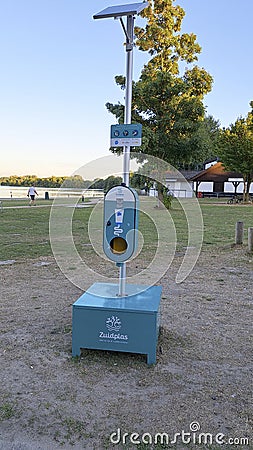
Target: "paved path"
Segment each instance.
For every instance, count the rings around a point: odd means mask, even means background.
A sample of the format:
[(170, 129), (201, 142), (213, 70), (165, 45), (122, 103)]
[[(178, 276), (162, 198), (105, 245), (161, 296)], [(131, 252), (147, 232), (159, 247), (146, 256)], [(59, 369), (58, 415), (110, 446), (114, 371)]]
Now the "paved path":
[(59, 206), (63, 207), (64, 206), (68, 207), (85, 208), (93, 206), (101, 199), (94, 199), (86, 203), (76, 204), (72, 204), (60, 203), (62, 204), (56, 203), (47, 204), (45, 205), (41, 204), (37, 204), (32, 206), (28, 204), (29, 205), (23, 205), (17, 206), (19, 205), (8, 206), (4, 206), (3, 202), (1, 202), (0, 206), (0, 210), (9, 209), (20, 209), (35, 208), (33, 207), (39, 208), (43, 208), (55, 206)]

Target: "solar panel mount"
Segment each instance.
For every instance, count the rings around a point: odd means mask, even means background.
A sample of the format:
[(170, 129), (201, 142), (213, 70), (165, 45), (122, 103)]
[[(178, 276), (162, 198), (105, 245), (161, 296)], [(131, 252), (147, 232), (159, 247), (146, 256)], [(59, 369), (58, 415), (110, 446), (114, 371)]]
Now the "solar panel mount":
[(96, 19), (108, 18), (113, 17), (115, 18), (125, 16), (138, 15), (142, 10), (146, 8), (149, 4), (148, 2), (143, 2), (139, 3), (136, 3), (124, 5), (120, 5), (112, 6), (108, 7), (94, 15), (93, 18)]

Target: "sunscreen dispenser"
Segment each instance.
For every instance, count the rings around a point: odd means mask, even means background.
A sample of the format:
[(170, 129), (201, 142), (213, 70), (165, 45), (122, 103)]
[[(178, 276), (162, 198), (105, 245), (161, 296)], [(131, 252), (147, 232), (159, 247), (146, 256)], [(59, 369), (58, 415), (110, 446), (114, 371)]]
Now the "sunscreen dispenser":
[(133, 256), (137, 249), (138, 217), (138, 197), (136, 192), (132, 189), (124, 185), (120, 185), (112, 188), (106, 193), (104, 201), (103, 248), (105, 255), (112, 261), (119, 263), (125, 262)]

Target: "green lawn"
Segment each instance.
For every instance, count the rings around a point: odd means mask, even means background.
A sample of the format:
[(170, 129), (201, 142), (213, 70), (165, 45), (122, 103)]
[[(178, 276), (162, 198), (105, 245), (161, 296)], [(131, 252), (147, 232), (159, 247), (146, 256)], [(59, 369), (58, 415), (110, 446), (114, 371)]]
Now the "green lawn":
[(23, 258), (35, 258), (41, 256), (47, 256), (51, 254), (51, 250), (49, 238), (49, 218), (50, 208), (31, 207), (26, 209), (4, 208), (0, 213), (0, 260), (5, 260)]
[[(14, 205), (14, 201), (9, 201), (0, 212), (0, 260), (27, 258), (33, 258), (52, 255), (49, 236), (49, 225), (50, 207), (51, 201), (47, 202), (41, 200), (37, 207), (25, 208), (10, 208), (6, 206)], [(247, 227), (253, 227), (253, 205), (237, 205), (217, 204), (212, 201), (200, 202), (204, 223), (204, 237), (203, 248), (212, 248), (224, 246), (234, 243), (235, 233), (235, 225), (237, 221), (244, 221), (245, 234), (244, 241), (247, 242)], [(82, 254), (83, 244), (90, 242), (87, 234), (89, 217), (93, 207), (87, 208), (76, 208), (73, 218), (73, 235), (78, 251)], [(142, 253), (147, 260), (151, 258), (155, 251), (157, 240), (157, 234), (154, 222), (144, 213), (140, 213), (139, 228), (143, 236), (144, 242)], [(178, 251), (187, 245), (187, 222), (183, 211), (178, 202), (174, 200), (170, 214), (176, 228), (177, 238), (177, 245)], [(158, 220), (163, 213), (157, 208), (155, 215)], [(17, 201), (18, 206), (27, 205), (27, 202)], [(90, 256), (92, 253), (92, 248), (90, 248)], [(47, 207), (39, 207), (40, 204)]]
[[(1, 200), (1, 201), (3, 208), (15, 207), (19, 206), (18, 207), (28, 206), (30, 201), (31, 200), (27, 198), (25, 199), (21, 198), (19, 199), (5, 199)], [(49, 206), (51, 205), (53, 201), (51, 200), (46, 200), (39, 198), (40, 199), (36, 199), (36, 205), (41, 206)]]
[[(234, 243), (236, 222), (240, 221), (244, 222), (244, 240), (246, 244), (247, 239), (248, 227), (253, 227), (253, 205), (230, 205), (221, 203), (214, 203), (213, 199), (205, 199), (205, 202), (200, 202), (204, 225), (204, 236), (203, 245), (205, 249), (209, 246), (218, 247), (225, 246)], [(187, 226), (186, 219), (183, 211), (178, 204), (174, 200), (171, 214), (176, 225), (177, 231), (178, 243), (179, 247), (187, 244), (187, 232), (186, 234)]]
[(225, 205), (219, 206), (202, 204), (202, 211), (204, 223), (204, 245), (212, 245), (221, 246), (234, 243), (235, 239), (235, 232), (236, 222), (240, 221), (244, 222), (244, 242), (247, 242), (248, 227), (253, 227), (253, 205)]

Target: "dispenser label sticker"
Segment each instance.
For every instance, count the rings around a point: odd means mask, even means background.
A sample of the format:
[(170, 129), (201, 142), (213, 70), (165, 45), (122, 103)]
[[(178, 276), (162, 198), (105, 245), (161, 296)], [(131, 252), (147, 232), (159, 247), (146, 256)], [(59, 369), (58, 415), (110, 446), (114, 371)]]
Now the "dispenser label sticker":
[(115, 220), (116, 224), (119, 224), (123, 223), (124, 209), (115, 209)]

